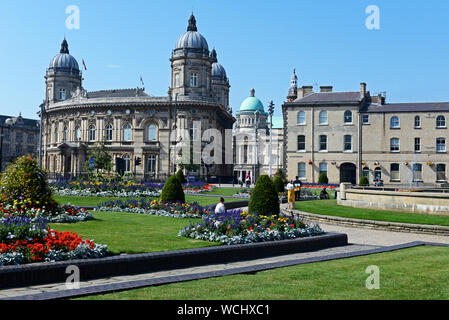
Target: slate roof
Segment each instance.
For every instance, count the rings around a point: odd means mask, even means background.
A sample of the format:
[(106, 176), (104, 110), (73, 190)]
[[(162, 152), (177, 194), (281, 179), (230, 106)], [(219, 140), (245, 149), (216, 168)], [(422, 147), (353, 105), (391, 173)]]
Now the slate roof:
[(360, 92), (358, 91), (356, 92), (325, 92), (313, 93), (305, 97), (296, 99), (293, 103), (309, 104), (322, 103), (357, 103), (361, 101)]
[[(87, 95), (89, 99), (96, 98), (127, 98), (136, 97), (136, 90), (135, 88), (133, 89), (123, 89), (105, 90), (88, 92)], [(145, 92), (143, 90), (139, 90), (137, 96), (140, 97), (148, 97), (151, 95), (149, 95)]]
[[(23, 122), (23, 124), (16, 122), (15, 126), (37, 128), (37, 125), (41, 122), (38, 120), (29, 119), (25, 118), (21, 118)], [(6, 126), (5, 121), (9, 118), (16, 119), (19, 117), (15, 116), (10, 116), (0, 115), (0, 125), (5, 127)]]
[(393, 103), (381, 105), (377, 104), (368, 104), (361, 109), (360, 112), (367, 113), (388, 113), (411, 112), (449, 112), (449, 102), (438, 102), (436, 103)]

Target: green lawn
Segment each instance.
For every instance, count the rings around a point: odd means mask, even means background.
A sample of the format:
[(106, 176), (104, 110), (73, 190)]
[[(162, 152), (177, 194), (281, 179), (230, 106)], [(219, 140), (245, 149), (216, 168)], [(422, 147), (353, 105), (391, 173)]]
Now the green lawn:
[(205, 193), (207, 194), (214, 195), (228, 196), (232, 196), (238, 193), (242, 190), (247, 189), (245, 188), (215, 188), (213, 191)]
[[(130, 198), (105, 197), (87, 197), (65, 196), (54, 196), (55, 200), (62, 204), (67, 204), (69, 203), (76, 206), (98, 206), (100, 203), (112, 200), (116, 200), (120, 199), (125, 200)], [(201, 206), (205, 206), (209, 205), (216, 204), (220, 201), (220, 197), (208, 197), (192, 195), (186, 195), (186, 202), (198, 202)], [(248, 200), (246, 199), (238, 199), (227, 199), (227, 202), (243, 200)], [(153, 199), (149, 197), (148, 199)]]
[(86, 239), (94, 240), (96, 243), (107, 244), (110, 251), (115, 254), (124, 253), (141, 253), (165, 251), (212, 246), (217, 244), (209, 242), (191, 239), (177, 236), (178, 232), (188, 225), (190, 221), (197, 221), (194, 219), (180, 219), (130, 213), (102, 212), (93, 212), (95, 220), (73, 224), (51, 224), (52, 228), (61, 232), (67, 231), (71, 231), (81, 235)]
[[(398, 251), (353, 258), (301, 265), (260, 272), (253, 275), (235, 275), (145, 288), (109, 294), (86, 297), (81, 299), (104, 300), (112, 299), (121, 300), (136, 300), (140, 299), (151, 300), (271, 300), (344, 300), (348, 299), (365, 300), (449, 299), (449, 248), (437, 247), (417, 247)], [(380, 290), (368, 290), (365, 286), (365, 282), (369, 275), (365, 273), (366, 267), (373, 265), (380, 267)]]
[(318, 200), (316, 201), (310, 201), (296, 202), (296, 209), (301, 211), (318, 214), (351, 218), (371, 220), (395, 222), (417, 224), (449, 226), (449, 216), (406, 213), (368, 209), (355, 208), (337, 205), (337, 200)]

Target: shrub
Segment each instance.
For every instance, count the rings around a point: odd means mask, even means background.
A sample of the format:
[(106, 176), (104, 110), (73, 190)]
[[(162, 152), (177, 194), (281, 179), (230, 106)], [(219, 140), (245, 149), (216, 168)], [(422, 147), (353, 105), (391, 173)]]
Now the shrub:
[(249, 203), (249, 213), (256, 213), (264, 215), (278, 215), (280, 212), (280, 206), (279, 201), (278, 194), (273, 183), (270, 178), (266, 175), (261, 175), (258, 179), (255, 187), (251, 195)]
[(279, 193), (280, 193), (284, 191), (285, 185), (281, 176), (275, 175), (273, 180), (273, 184), (275, 188), (275, 190)]
[(283, 170), (284, 169), (279, 168), (276, 173), (275, 176), (275, 177), (278, 176), (281, 178), (284, 184), (284, 186), (288, 183), (286, 174), (285, 173)]
[(359, 184), (361, 186), (369, 186), (369, 181), (367, 177), (365, 176), (364, 176), (360, 179)]
[(184, 183), (188, 182), (187, 181), (185, 178), (183, 171), (183, 169), (182, 171), (181, 169), (177, 171), (176, 176), (179, 180), (181, 184)]
[(4, 205), (10, 205), (17, 210), (33, 208), (40, 208), (45, 207), (46, 209), (53, 210), (58, 204), (52, 199), (52, 192), (47, 182), (47, 177), (45, 172), (41, 169), (39, 167), (36, 161), (31, 157), (22, 156), (18, 158), (10, 165), (8, 167), (5, 173), (1, 176), (0, 189), (0, 202)]
[(323, 184), (328, 184), (329, 181), (326, 173), (323, 172), (323, 174), (322, 172), (319, 176), (318, 183)]
[(181, 183), (176, 175), (175, 175), (168, 178), (162, 190), (161, 196), (160, 200), (166, 202), (180, 202), (185, 203), (185, 195)]

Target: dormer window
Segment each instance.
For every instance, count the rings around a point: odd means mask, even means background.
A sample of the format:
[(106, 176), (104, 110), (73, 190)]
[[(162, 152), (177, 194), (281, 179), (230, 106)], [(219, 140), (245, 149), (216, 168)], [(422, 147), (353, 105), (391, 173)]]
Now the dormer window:
[(66, 100), (66, 89), (62, 88), (63, 89), (59, 89), (59, 100), (63, 101)]

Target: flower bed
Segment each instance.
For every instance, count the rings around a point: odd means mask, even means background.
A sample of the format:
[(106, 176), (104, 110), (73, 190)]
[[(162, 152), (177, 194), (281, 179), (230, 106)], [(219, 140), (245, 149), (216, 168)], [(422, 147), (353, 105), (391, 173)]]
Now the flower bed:
[(195, 203), (182, 203), (164, 202), (155, 200), (139, 199), (141, 200), (128, 199), (124, 201), (120, 200), (107, 201), (100, 204), (97, 210), (100, 211), (128, 212), (133, 213), (154, 215), (171, 217), (176, 218), (203, 218), (209, 216), (211, 212)]
[(183, 184), (183, 189), (185, 194), (197, 194), (202, 193), (209, 192), (213, 191), (216, 187), (215, 185), (207, 184), (203, 182), (192, 182)]
[(232, 196), (232, 197), (246, 199), (250, 199), (252, 190), (250, 189), (242, 189), (237, 193)]
[(45, 218), (41, 217), (34, 220), (24, 216), (0, 218), (0, 266), (9, 265), (14, 265), (38, 262), (50, 262), (76, 259), (99, 258), (106, 256), (109, 252), (106, 245), (96, 244), (89, 240), (83, 240), (82, 237), (72, 232), (60, 232), (50, 229), (47, 224), (48, 222)]
[(249, 214), (241, 210), (231, 210), (224, 214), (215, 214), (203, 219), (203, 222), (192, 224), (179, 232), (178, 236), (182, 236), (186, 237), (214, 242), (221, 242), (229, 245), (290, 239), (320, 235), (324, 233), (318, 225), (313, 226), (309, 226), (300, 221), (295, 221), (291, 218), (278, 216), (266, 216), (254, 214)]

